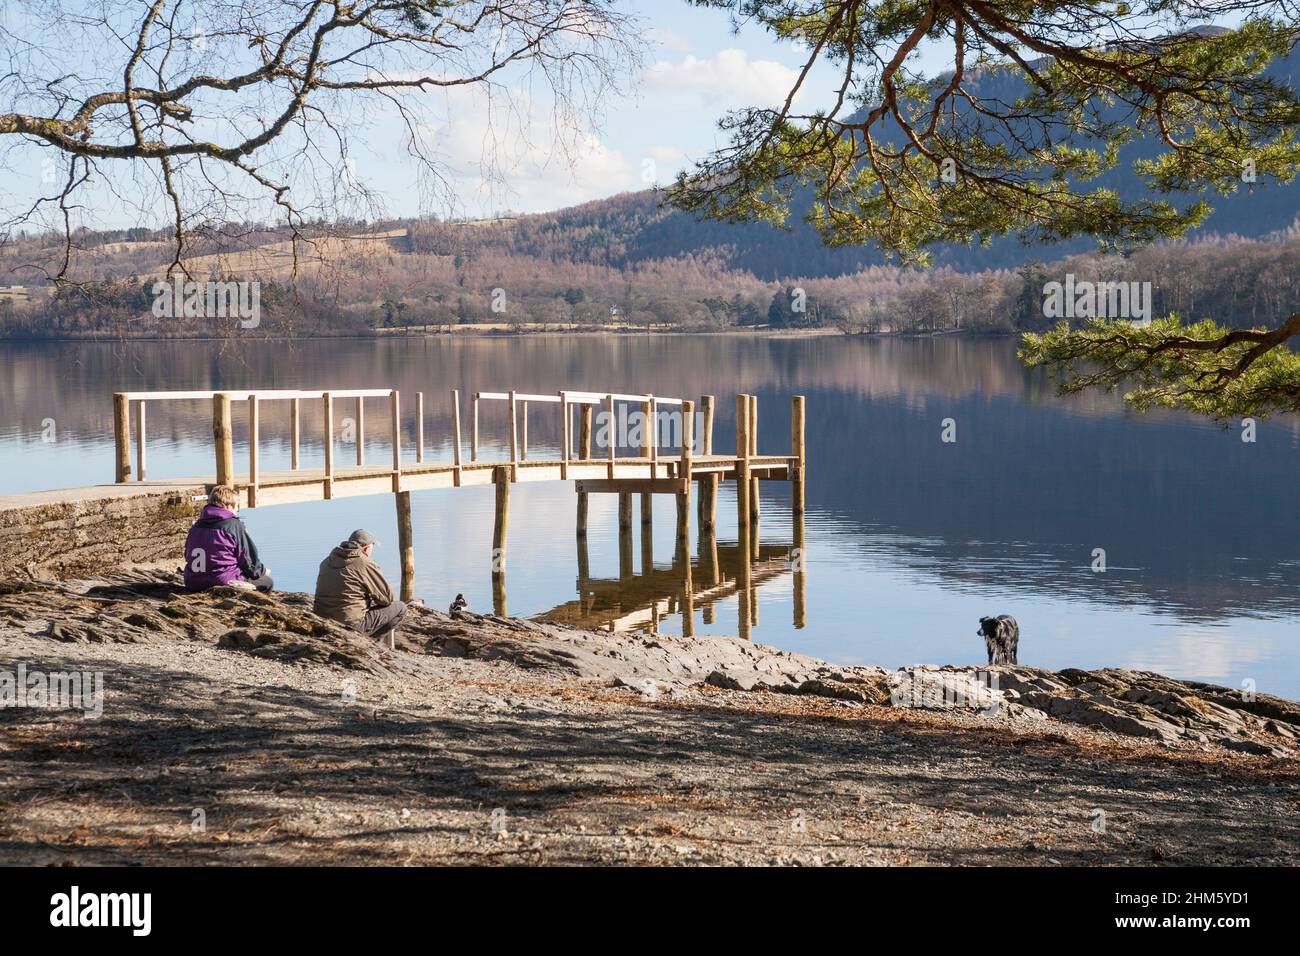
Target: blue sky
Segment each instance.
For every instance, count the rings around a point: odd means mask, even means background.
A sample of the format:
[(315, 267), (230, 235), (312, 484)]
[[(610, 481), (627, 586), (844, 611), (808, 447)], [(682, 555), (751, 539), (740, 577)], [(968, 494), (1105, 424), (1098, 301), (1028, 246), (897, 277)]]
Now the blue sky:
[[(723, 143), (715, 124), (729, 108), (774, 104), (784, 99), (802, 64), (799, 51), (752, 25), (733, 33), (727, 12), (695, 7), (682, 0), (656, 0), (621, 6), (641, 18), (644, 35), (644, 67), (633, 81), (628, 95), (608, 95), (600, 121), (591, 129), (557, 134), (546, 92), (513, 79), (489, 98), (483, 90), (464, 89), (426, 94), (419, 104), (421, 145), (437, 158), (442, 188), (429, 189), (429, 177), (407, 153), (404, 128), (396, 111), (376, 100), (354, 105), (344, 121), (352, 131), (351, 157), (344, 173), (372, 191), (377, 202), (356, 210), (360, 218), (430, 214), (481, 217), (500, 211), (539, 212), (671, 181), (676, 173)], [(106, 181), (81, 194), (80, 224), (101, 228), (165, 224), (167, 213), (152, 170), (120, 162), (101, 165)], [(63, 178), (50, 151), (23, 147), (20, 156), (8, 155), (9, 174), (0, 195), (0, 212), (22, 207)], [(836, 78), (832, 70), (824, 69), (812, 76), (805, 104), (821, 95), (829, 96)], [(328, 178), (304, 167), (294, 194), (329, 190)], [(93, 65), (109, 76), (120, 66), (107, 62)], [(218, 127), (207, 134), (222, 141)]]
[[(728, 110), (750, 105), (775, 105), (784, 99), (802, 66), (801, 51), (751, 24), (734, 33), (726, 11), (696, 7), (683, 0), (654, 0), (621, 6), (642, 18), (645, 63), (627, 95), (609, 95), (595, 127), (558, 133), (545, 88), (514, 75), (493, 93), (470, 87), (425, 94), (418, 100), (420, 143), (435, 160), (441, 183), (432, 189), (428, 172), (406, 154), (407, 133), (396, 110), (375, 99), (349, 103), (337, 116), (351, 133), (350, 159), (340, 175), (311, 165), (293, 141), (280, 141), (276, 151), (295, 178), (293, 194), (302, 205), (329, 195), (339, 181), (354, 180), (372, 193), (373, 202), (333, 207), (333, 216), (350, 212), (360, 218), (425, 215), (483, 217), (500, 211), (540, 212), (671, 181), (677, 173), (724, 143), (716, 123)], [(120, 162), (101, 167), (106, 179), (82, 195), (78, 223), (100, 228), (165, 224), (167, 213), (152, 169)], [(25, 206), (41, 192), (50, 193), (54, 174), (49, 152), (24, 147), (20, 162), (9, 153), (9, 173), (0, 194), (0, 212)], [(809, 108), (830, 102), (838, 77), (833, 67), (819, 66), (811, 73), (799, 106)], [(921, 50), (919, 67), (930, 76), (950, 67), (947, 46)], [(229, 138), (215, 125), (204, 133), (220, 142)], [(110, 75), (120, 68), (116, 62), (95, 65)], [(261, 219), (270, 209), (264, 206), (249, 216)]]

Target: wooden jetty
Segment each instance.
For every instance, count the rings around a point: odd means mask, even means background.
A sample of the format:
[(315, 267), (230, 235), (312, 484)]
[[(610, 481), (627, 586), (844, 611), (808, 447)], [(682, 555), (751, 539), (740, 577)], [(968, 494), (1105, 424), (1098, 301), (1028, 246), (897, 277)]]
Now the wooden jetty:
[[(589, 495), (606, 493), (619, 495), (620, 558), (631, 560), (632, 496), (639, 496), (643, 543), (650, 542), (652, 495), (667, 494), (676, 497), (677, 549), (689, 551), (692, 497), (696, 497), (701, 549), (714, 538), (719, 483), (736, 483), (738, 552), (751, 558), (736, 562), (734, 592), (740, 595), (742, 632), (758, 619), (753, 600), (753, 561), (759, 560), (759, 484), (763, 481), (789, 481), (795, 538), (789, 560), (796, 577), (796, 623), (803, 615), (804, 396), (792, 398), (790, 452), (762, 455), (757, 444), (757, 397), (744, 394), (736, 396), (736, 450), (718, 454), (713, 442), (714, 396), (702, 396), (698, 406), (691, 400), (652, 395), (565, 390), (546, 395), (519, 391), (473, 392), (469, 402), (468, 449), (465, 445), (460, 390), (450, 391), (451, 461), (426, 461), (424, 392), (414, 394), (415, 422), (413, 448), (403, 442), (401, 393), (395, 389), (118, 392), (114, 394), (115, 483), (163, 489), (225, 484), (236, 488), (244, 507), (257, 508), (315, 500), (379, 494), (395, 495), (404, 598), (410, 599), (414, 572), (410, 492), (491, 484), (496, 487), (492, 569), (497, 610), (504, 614), (510, 486), (518, 482), (573, 481), (577, 497), (576, 534), (581, 544), (587, 533)], [(172, 401), (211, 403), (214, 467), (211, 475), (163, 480), (147, 479), (147, 408)], [(290, 470), (265, 471), (260, 463), (263, 411), (273, 403), (287, 403)], [(561, 441), (558, 457), (529, 454), (529, 416), (544, 408), (559, 418)], [(508, 421), (504, 456), (484, 457), (479, 414), (484, 403), (505, 403)], [(366, 401), (384, 406), (392, 459), (371, 463), (366, 458)], [(307, 468), (301, 454), (304, 403), (315, 403), (320, 409), (323, 464)], [(233, 421), (241, 406), (247, 419), (247, 465), (236, 472)], [(350, 413), (355, 459), (345, 464), (340, 457), (335, 421)], [(632, 410), (640, 412), (639, 444), (632, 448), (617, 432)], [(690, 619), (690, 563), (688, 559), (684, 619)]]

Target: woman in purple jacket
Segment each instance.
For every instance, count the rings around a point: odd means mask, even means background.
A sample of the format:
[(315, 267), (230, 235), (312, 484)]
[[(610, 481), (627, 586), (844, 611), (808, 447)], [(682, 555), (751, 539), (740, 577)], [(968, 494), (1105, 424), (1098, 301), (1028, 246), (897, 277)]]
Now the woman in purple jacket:
[(239, 500), (237, 492), (229, 486), (219, 485), (210, 491), (209, 502), (188, 534), (185, 549), (184, 579), (187, 591), (201, 591), (223, 585), (270, 591), (274, 586), (267, 568), (260, 561), (257, 550), (244, 524), (238, 517)]

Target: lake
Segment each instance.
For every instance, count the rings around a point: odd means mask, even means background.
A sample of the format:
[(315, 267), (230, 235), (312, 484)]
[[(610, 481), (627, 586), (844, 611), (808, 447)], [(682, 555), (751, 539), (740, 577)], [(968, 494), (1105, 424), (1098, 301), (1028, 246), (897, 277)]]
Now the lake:
[[(559, 335), (503, 338), (316, 339), (296, 342), (151, 342), (0, 344), (0, 494), (112, 481), (112, 391), (232, 388), (401, 388), (409, 430), (415, 391), (425, 392), (428, 456), (451, 461), (449, 389), (551, 392), (561, 388), (717, 398), (716, 448), (734, 449), (734, 396), (741, 391), (759, 396), (759, 453), (788, 452), (791, 395), (807, 395), (806, 623), (796, 627), (794, 578), (784, 563), (792, 537), (787, 484), (763, 483), (761, 538), (765, 572), (758, 577), (756, 641), (847, 664), (983, 663), (978, 617), (1009, 612), (1021, 623), (1020, 662), (1049, 668), (1123, 666), (1235, 686), (1252, 679), (1260, 691), (1300, 699), (1300, 420), (1261, 419), (1253, 442), (1242, 441), (1243, 429), (1171, 413), (1135, 414), (1110, 394), (1062, 399), (1043, 375), (1020, 367), (1011, 339), (892, 339)], [(674, 506), (670, 496), (657, 496), (651, 555), (638, 539), (632, 576), (620, 578), (616, 496), (592, 495), (588, 560), (601, 608), (579, 607), (573, 486), (541, 482), (512, 488), (508, 580), (509, 613), (563, 619), (588, 612), (623, 621), (654, 602), (662, 633), (681, 633), (672, 599)], [(491, 609), (492, 488), (414, 493), (415, 593), (440, 608), (462, 591), (475, 611)], [(399, 577), (393, 498), (380, 496), (246, 510), (243, 516), (281, 588), (310, 591), (320, 559), (355, 527), (368, 527), (381, 537), (377, 557), (392, 581)], [(209, 403), (149, 405), (149, 478), (213, 473)], [(267, 406), (261, 424), (263, 469), (288, 468), (287, 412)], [(695, 612), (697, 636), (737, 632), (738, 599), (732, 593)], [(536, 455), (558, 453), (559, 413), (534, 407), (528, 437)], [(503, 402), (483, 410), (485, 457), (502, 454), (506, 434)], [(368, 461), (386, 461), (387, 409), (377, 401), (370, 414)], [(722, 562), (735, 539), (735, 497), (725, 485), (718, 507)], [(319, 418), (304, 410), (304, 465), (320, 465)], [(248, 460), (241, 415), (236, 415), (236, 470)], [(337, 460), (347, 463), (353, 451), (340, 442)]]

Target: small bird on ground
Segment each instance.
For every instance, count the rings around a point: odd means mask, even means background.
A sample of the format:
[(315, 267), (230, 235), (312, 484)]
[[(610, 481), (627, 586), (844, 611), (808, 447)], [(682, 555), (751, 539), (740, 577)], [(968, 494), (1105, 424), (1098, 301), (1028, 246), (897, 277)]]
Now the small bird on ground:
[(448, 611), (449, 615), (455, 615), (461, 612), (469, 611), (469, 605), (462, 593), (458, 593), (450, 606)]

